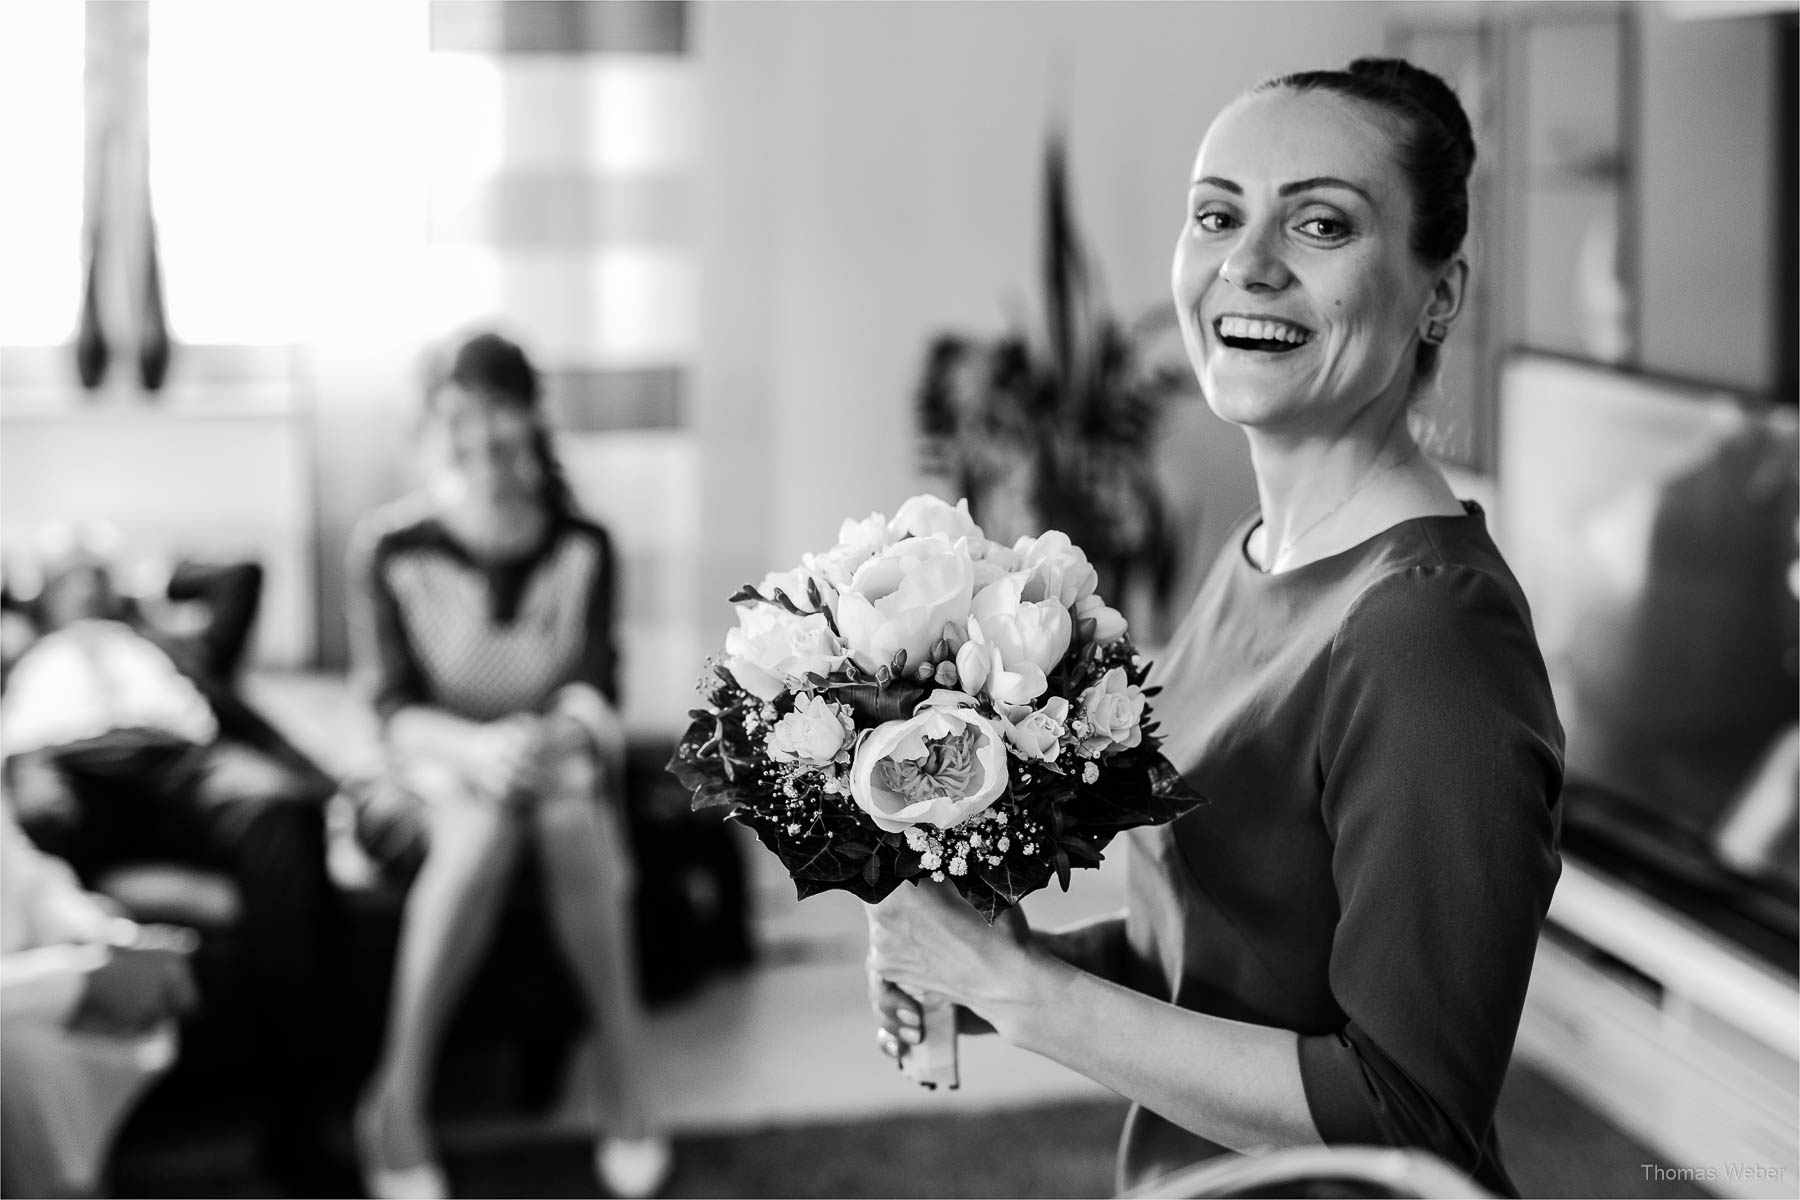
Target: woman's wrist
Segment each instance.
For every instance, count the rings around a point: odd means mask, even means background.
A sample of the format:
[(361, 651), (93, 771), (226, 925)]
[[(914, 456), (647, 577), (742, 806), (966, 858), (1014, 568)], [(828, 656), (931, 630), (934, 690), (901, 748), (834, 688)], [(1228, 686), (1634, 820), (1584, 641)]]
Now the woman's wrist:
[(998, 974), (1011, 983), (1004, 997), (978, 1011), (1008, 1043), (1029, 1049), (1037, 1049), (1054, 1035), (1053, 1028), (1068, 1008), (1068, 999), (1083, 972), (1035, 941), (1021, 947), (1016, 965), (1008, 965)]

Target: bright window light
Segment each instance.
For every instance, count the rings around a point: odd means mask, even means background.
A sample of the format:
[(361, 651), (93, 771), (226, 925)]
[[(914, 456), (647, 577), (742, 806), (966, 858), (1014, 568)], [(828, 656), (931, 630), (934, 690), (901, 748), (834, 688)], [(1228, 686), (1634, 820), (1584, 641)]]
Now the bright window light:
[(0, 162), (5, 164), (4, 182), (0, 182), (0, 345), (57, 345), (73, 336), (80, 303), (83, 177), (83, 109), (84, 5), (60, 0), (12, 0), (0, 6)]

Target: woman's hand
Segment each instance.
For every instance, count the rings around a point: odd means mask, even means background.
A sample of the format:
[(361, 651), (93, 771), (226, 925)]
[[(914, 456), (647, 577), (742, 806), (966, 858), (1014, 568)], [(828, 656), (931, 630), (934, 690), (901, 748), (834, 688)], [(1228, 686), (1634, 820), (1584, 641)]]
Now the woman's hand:
[(470, 767), (476, 783), (485, 797), (496, 802), (516, 800), (538, 790), (547, 732), (541, 718), (521, 712), (480, 726), (468, 749), (471, 756)]
[(921, 1010), (912, 993), (938, 992), (959, 1004), (958, 1032), (977, 1033), (993, 1031), (1011, 1007), (1025, 1002), (1031, 994), (1026, 979), (1035, 950), (1028, 921), (1015, 906), (991, 926), (948, 884), (927, 883), (901, 886), (879, 905), (868, 906), (870, 948), (867, 960), (869, 998), (879, 1027), (877, 1036), (885, 1053), (898, 1058), (901, 1045), (917, 1044), (921, 1036)]

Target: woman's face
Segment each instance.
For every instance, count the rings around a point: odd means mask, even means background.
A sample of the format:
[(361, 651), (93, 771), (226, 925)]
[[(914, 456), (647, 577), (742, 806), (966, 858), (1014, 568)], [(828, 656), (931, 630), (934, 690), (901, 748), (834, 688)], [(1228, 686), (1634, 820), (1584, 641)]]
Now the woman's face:
[(1172, 270), (1173, 291), (1187, 352), (1210, 405), (1225, 419), (1244, 426), (1288, 432), (1334, 434), (1362, 413), (1390, 414), (1408, 398), (1416, 342), (1442, 271), (1418, 264), (1407, 244), (1414, 206), (1382, 116), (1358, 102), (1327, 94), (1277, 90), (1240, 97), (1215, 120), (1198, 151)]
[(519, 405), (492, 400), (480, 393), (449, 383), (434, 398), (430, 453), (434, 475), (449, 497), (505, 508), (540, 501), (544, 482), (543, 468), (534, 445), (535, 425), (533, 417)]

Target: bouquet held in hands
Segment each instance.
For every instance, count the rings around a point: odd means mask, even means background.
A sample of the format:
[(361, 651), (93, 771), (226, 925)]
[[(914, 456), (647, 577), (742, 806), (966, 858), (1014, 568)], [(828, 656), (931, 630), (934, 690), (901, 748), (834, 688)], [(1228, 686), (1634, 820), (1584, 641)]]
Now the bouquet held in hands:
[[(837, 888), (878, 903), (904, 881), (947, 881), (990, 922), (1055, 876), (1066, 890), (1072, 866), (1095, 867), (1119, 830), (1170, 820), (1199, 801), (1161, 754), (1143, 683), (1148, 667), (1132, 644), (1124, 617), (1095, 593), (1097, 575), (1082, 550), (1057, 530), (1008, 545), (989, 542), (962, 503), (925, 495), (910, 498), (891, 520), (880, 514), (844, 522), (836, 545), (735, 594), (738, 622), (703, 682), (707, 704), (697, 710), (670, 766), (700, 807), (727, 805), (783, 861), (802, 897)], [(954, 1034), (935, 1035), (928, 1002), (925, 1042), (909, 1051), (910, 1069), (922, 1082), (954, 1081)]]

